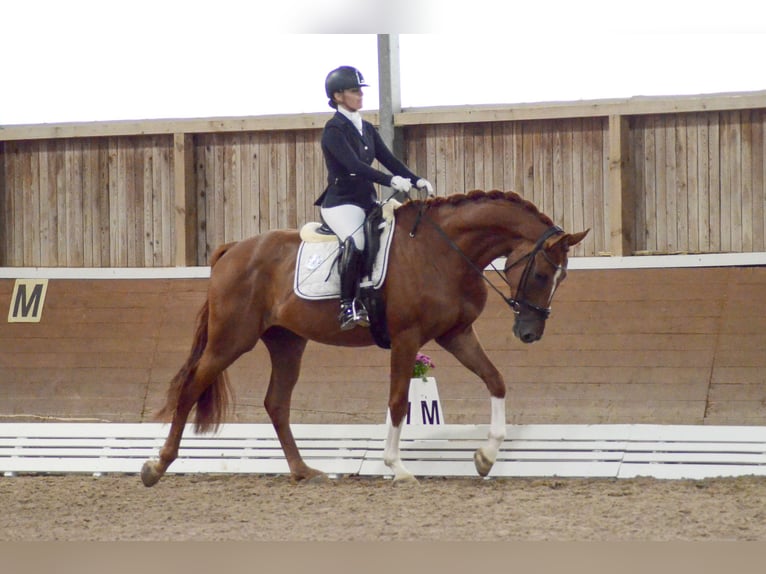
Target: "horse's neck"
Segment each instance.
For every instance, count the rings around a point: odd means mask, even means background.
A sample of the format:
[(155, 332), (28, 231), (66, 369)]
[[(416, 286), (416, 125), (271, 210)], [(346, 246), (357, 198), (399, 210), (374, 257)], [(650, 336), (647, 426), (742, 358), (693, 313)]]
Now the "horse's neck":
[(534, 212), (509, 204), (486, 201), (483, 205), (469, 204), (462, 208), (458, 208), (444, 218), (442, 227), (463, 253), (479, 267), (486, 267), (496, 258), (505, 256), (516, 248), (520, 243), (536, 241), (549, 226)]

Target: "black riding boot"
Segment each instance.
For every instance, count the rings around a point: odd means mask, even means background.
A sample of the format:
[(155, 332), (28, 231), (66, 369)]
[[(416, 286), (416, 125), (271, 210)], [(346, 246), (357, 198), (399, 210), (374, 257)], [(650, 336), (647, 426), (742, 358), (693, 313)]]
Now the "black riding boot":
[(344, 243), (340, 263), (340, 313), (339, 318), (341, 330), (349, 330), (356, 326), (366, 327), (370, 325), (368, 314), (364, 306), (357, 296), (358, 287), (362, 265), (363, 253), (357, 249), (353, 240), (350, 236)]

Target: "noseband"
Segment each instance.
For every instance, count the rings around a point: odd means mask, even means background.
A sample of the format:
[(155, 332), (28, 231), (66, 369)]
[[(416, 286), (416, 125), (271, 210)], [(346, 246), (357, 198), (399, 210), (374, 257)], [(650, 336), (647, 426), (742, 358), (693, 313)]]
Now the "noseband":
[(525, 298), (525, 293), (536, 255), (542, 251), (544, 257), (555, 269), (559, 270), (563, 268), (551, 260), (547, 254), (543, 249), (545, 241), (552, 236), (564, 232), (561, 228), (554, 225), (546, 230), (543, 234), (537, 241), (533, 249), (522, 257), (504, 267), (502, 277), (506, 283), (510, 285), (506, 278), (507, 272), (521, 263), (526, 260), (526, 264), (518, 283), (515, 297), (507, 297), (501, 293), (502, 298), (511, 308), (516, 315), (524, 309), (530, 310), (538, 315), (544, 320), (548, 318), (551, 312), (551, 307), (541, 307), (529, 302)]

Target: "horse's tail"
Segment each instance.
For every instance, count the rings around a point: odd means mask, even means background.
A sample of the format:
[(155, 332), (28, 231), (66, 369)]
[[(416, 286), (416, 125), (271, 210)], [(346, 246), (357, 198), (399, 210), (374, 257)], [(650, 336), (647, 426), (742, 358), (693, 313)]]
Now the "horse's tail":
[[(186, 361), (170, 382), (165, 405), (156, 413), (155, 418), (159, 420), (167, 421), (171, 419), (176, 409), (179, 398), (184, 390), (193, 381), (199, 361), (207, 345), (208, 337), (209, 299), (206, 299), (197, 315), (195, 332), (190, 353)], [(206, 388), (197, 401), (194, 422), (196, 431), (202, 433), (217, 430), (225, 417), (232, 393), (228, 375), (225, 369)], [(218, 248), (211, 257), (211, 269), (220, 258), (234, 243), (229, 243)]]

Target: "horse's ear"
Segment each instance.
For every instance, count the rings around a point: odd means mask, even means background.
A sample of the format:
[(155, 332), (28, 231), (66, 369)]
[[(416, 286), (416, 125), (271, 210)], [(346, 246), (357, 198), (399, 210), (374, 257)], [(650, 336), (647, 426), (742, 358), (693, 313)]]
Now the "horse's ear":
[(585, 231), (573, 234), (566, 233), (555, 237), (546, 247), (547, 250), (560, 243), (565, 251), (566, 251), (572, 246), (576, 245), (582, 241), (590, 230), (591, 229), (586, 229)]
[(589, 228), (584, 231), (578, 233), (568, 234), (565, 235), (566, 240), (569, 247), (575, 246), (581, 242), (586, 236), (590, 230)]

